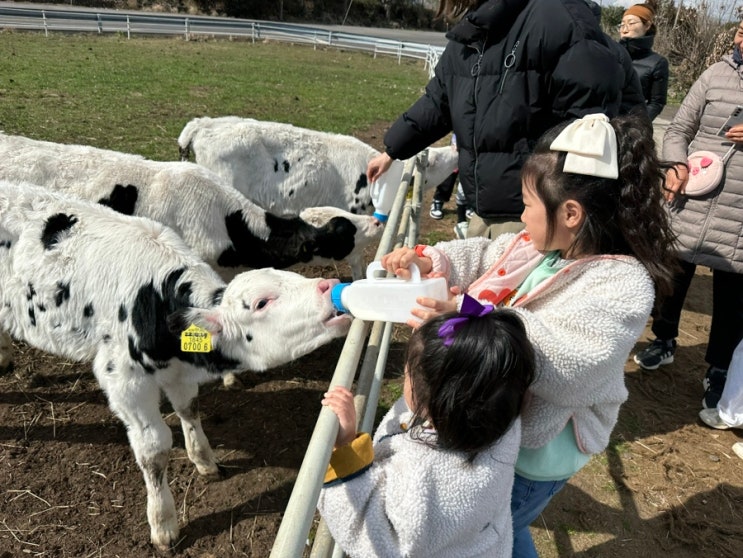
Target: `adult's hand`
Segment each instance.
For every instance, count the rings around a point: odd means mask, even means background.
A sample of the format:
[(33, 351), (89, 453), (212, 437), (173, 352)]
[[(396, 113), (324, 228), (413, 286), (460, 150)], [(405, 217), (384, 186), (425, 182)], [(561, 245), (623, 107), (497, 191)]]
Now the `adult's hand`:
[(737, 144), (743, 144), (743, 124), (737, 124), (729, 129), (725, 134), (726, 138), (732, 141)]
[(687, 183), (689, 174), (688, 169), (684, 164), (677, 164), (672, 168), (667, 170), (666, 177), (664, 195), (665, 199), (669, 202), (673, 201), (677, 195), (683, 194)]
[(369, 161), (367, 168), (366, 174), (369, 185), (378, 180), (379, 177), (390, 168), (393, 160), (386, 152), (382, 152)]

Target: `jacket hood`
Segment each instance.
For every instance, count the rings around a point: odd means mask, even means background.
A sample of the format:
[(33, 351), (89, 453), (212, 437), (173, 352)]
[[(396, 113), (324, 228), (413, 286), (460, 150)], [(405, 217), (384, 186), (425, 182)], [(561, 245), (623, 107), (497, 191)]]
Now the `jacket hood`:
[(643, 57), (653, 52), (652, 49), (654, 42), (655, 34), (647, 34), (641, 37), (623, 38), (619, 41), (628, 51), (633, 59)]
[(484, 41), (489, 34), (501, 35), (508, 31), (519, 14), (531, 0), (488, 0), (476, 9), (466, 14), (463, 19), (446, 34), (446, 38), (463, 44), (470, 44)]

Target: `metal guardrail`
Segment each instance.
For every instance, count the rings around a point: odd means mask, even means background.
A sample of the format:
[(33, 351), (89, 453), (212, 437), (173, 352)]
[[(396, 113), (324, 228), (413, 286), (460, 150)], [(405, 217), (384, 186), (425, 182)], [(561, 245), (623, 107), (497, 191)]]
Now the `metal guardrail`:
[[(338, 430), (338, 420), (329, 408), (322, 408), (296, 480), (269, 558), (298, 558), (302, 556), (311, 527), (324, 477)], [(421, 185), (425, 183), (425, 160), (428, 151), (423, 151), (416, 159), (416, 165), (410, 160), (405, 167), (397, 195), (375, 256), (375, 261), (393, 249), (403, 245), (412, 246), (417, 242), (422, 194)], [(364, 355), (364, 360), (359, 370), (354, 401), (359, 421), (359, 431), (372, 432), (387, 359), (393, 323), (374, 321)], [(354, 318), (329, 386), (339, 385), (351, 389), (359, 362), (369, 323)], [(320, 522), (311, 551), (311, 558), (325, 558), (343, 555), (335, 546), (326, 527)]]
[(255, 20), (197, 16), (161, 15), (135, 12), (123, 13), (112, 11), (95, 11), (2, 7), (0, 9), (0, 28), (43, 30), (46, 36), (50, 32), (122, 33), (130, 39), (132, 34), (151, 35), (183, 35), (187, 41), (195, 36), (238, 37), (253, 41), (272, 40), (321, 46), (369, 52), (375, 56), (380, 55), (395, 56), (399, 62), (404, 58), (423, 60), (430, 76), (443, 51), (443, 47), (415, 43), (289, 24)]

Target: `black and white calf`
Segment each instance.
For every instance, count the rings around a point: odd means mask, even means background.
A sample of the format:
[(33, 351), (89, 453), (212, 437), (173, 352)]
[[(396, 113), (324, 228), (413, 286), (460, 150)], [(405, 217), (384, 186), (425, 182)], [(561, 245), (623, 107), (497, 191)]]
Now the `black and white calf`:
[[(187, 123), (178, 139), (181, 158), (186, 161), (192, 152), (196, 162), (214, 171), (247, 197), (262, 207), (277, 214), (297, 214), (307, 207), (333, 206), (358, 214), (372, 213), (371, 195), (366, 176), (367, 164), (379, 151), (352, 136), (317, 131), (279, 122), (262, 121), (234, 116), (216, 118), (204, 117), (194, 119)], [(429, 148), (426, 171), (425, 186), (435, 187), (453, 172), (459, 163), (456, 150), (448, 147)]]
[(217, 475), (218, 467), (194, 407), (199, 384), (232, 372), (267, 369), (297, 358), (346, 333), (351, 319), (335, 314), (329, 295), (336, 280), (310, 279), (291, 272), (267, 268), (238, 274), (228, 285), (170, 229), (149, 219), (123, 216), (109, 209), (33, 186), (0, 182), (0, 362), (8, 364), (12, 347), (8, 335), (48, 352), (78, 361), (92, 361), (93, 370), (115, 414), (125, 423), (132, 450), (143, 473), (147, 490), (147, 515), (154, 545), (166, 550), (179, 536), (176, 510), (167, 480), (168, 456), (173, 437), (159, 410), (161, 392), (168, 398), (181, 421), (187, 453), (201, 475)]
[(280, 217), (264, 210), (246, 198), (211, 171), (195, 163), (150, 161), (140, 156), (85, 146), (53, 143), (0, 133), (0, 180), (31, 183), (69, 195), (106, 205), (124, 214), (148, 217), (169, 226), (185, 240), (201, 258), (214, 265), (226, 268), (246, 267), (253, 268), (271, 267), (284, 268), (296, 263), (309, 262), (315, 257), (337, 260), (345, 259), (354, 250), (357, 227), (342, 215), (336, 215), (320, 226), (312, 226), (298, 217)]

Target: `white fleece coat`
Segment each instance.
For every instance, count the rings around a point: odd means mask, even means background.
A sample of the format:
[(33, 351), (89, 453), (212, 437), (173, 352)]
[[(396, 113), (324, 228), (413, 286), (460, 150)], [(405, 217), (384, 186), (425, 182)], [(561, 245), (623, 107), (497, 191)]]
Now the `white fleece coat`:
[(472, 463), (468, 463), (464, 454), (436, 449), (404, 431), (400, 424), (410, 422), (412, 414), (401, 397), (384, 417), (374, 436), (374, 460), (370, 468), (344, 482), (323, 488), (317, 505), (334, 539), (347, 554), (354, 558), (399, 557), (440, 558), (467, 557), (508, 558), (512, 551), (512, 526), (510, 499), (519, 444), (520, 428), (518, 419), (499, 441), (477, 455)]
[[(617, 420), (619, 408), (629, 395), (624, 384), (624, 365), (650, 314), (654, 298), (653, 282), (643, 265), (632, 256), (593, 256), (574, 261), (537, 286), (525, 297), (513, 303), (513, 307), (523, 318), (537, 357), (536, 377), (527, 394), (527, 401), (522, 414), (522, 447), (539, 448), (551, 441), (572, 417), (579, 449), (585, 453), (600, 453), (608, 444), (610, 434)], [(518, 235), (506, 234), (492, 240), (478, 238), (440, 243), (424, 250), (423, 254), (433, 259), (435, 272), (444, 272), (450, 284), (485, 302), (498, 303), (526, 277), (542, 258), (525, 232)]]

